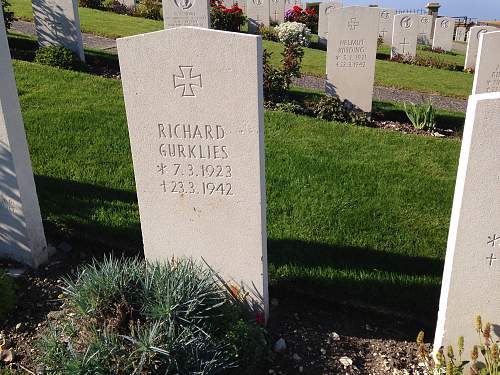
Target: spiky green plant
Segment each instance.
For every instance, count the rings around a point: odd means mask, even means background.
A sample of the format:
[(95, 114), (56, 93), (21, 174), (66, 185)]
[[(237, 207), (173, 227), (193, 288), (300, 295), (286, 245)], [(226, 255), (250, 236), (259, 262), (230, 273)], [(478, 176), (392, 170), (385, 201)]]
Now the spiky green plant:
[(433, 131), (436, 126), (436, 111), (432, 104), (430, 100), (424, 104), (418, 105), (411, 103), (404, 103), (404, 109), (407, 116), (409, 120), (415, 128), (428, 131)]

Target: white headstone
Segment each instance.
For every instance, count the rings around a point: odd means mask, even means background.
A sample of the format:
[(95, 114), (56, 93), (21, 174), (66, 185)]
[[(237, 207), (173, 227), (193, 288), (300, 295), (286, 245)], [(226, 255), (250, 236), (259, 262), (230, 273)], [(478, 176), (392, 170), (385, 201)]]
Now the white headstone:
[(466, 28), (462, 26), (460, 26), (456, 28), (455, 35), (455, 41), (464, 42), (466, 39)]
[(432, 46), (433, 49), (440, 49), (446, 51), (451, 51), (453, 47), (453, 38), (455, 26), (455, 20), (450, 17), (441, 17), (436, 19), (435, 24), (434, 30), (434, 34)]
[(435, 336), (434, 348), (450, 345), (456, 345), (459, 336), (464, 336), (467, 352), (478, 343), (478, 336), (474, 328), (475, 317), (480, 314), (485, 322), (490, 322), (495, 325), (499, 324), (500, 295), (497, 291), (500, 281), (500, 174), (498, 167), (500, 163), (500, 125), (500, 93), (472, 95), (469, 99), (453, 203), (439, 307), (438, 321)]
[(383, 39), (384, 43), (390, 45), (392, 41), (393, 23), (393, 18), (397, 12), (393, 9), (387, 9), (381, 8), (380, 10), (379, 33), (379, 37)]
[(479, 38), (481, 34), (486, 32), (493, 31), (497, 31), (498, 29), (492, 26), (474, 26), (469, 29), (468, 35), (467, 39), (468, 39), (466, 55), (464, 70), (472, 70), (475, 68), (478, 50), (479, 42)]
[(419, 30), (419, 15), (411, 13), (404, 13), (402, 14), (398, 14), (394, 17), (393, 30), (391, 54), (391, 58), (395, 57), (398, 55), (405, 55), (413, 57), (416, 55), (417, 38)]
[(366, 112), (371, 112), (374, 80), (375, 64), (377, 49), (379, 9), (375, 7), (367, 7), (355, 6), (337, 9), (329, 15), (329, 32), (327, 52), (327, 70), (326, 93), (333, 96), (337, 96), (342, 100), (346, 100), (358, 108)]
[(417, 42), (421, 44), (427, 45), (431, 44), (432, 34), (432, 28), (433, 16), (431, 15), (419, 15), (419, 30), (418, 35)]
[(0, 257), (12, 259), (33, 267), (37, 267), (47, 261), (48, 257), (47, 246), (43, 228), (26, 138), (11, 60), (2, 11), (0, 5), (0, 159)]
[[(260, 36), (189, 27), (182, 27), (120, 39), (117, 42), (140, 213), (145, 255), (147, 259), (167, 259), (183, 256), (202, 258), (226, 279), (243, 286), (250, 294), (256, 309), (268, 313), (266, 230), (266, 194), (265, 190), (262, 43)], [(235, 55), (240, 63), (235, 65)]]
[(32, 6), (35, 25), (39, 46), (62, 46), (71, 50), (83, 61), (85, 60), (78, 8), (78, 4), (77, 0), (32, 0)]
[(162, 0), (164, 24), (165, 29), (183, 26), (193, 26), (205, 28), (210, 28), (210, 0)]
[(248, 31), (251, 33), (256, 33), (261, 26), (268, 27), (270, 26), (270, 0), (247, 0), (247, 11)]
[(328, 25), (328, 15), (335, 9), (341, 8), (342, 5), (340, 3), (332, 2), (323, 2), (319, 4), (318, 27), (318, 38), (319, 44), (325, 46), (327, 45)]
[(136, 1), (134, 0), (120, 0), (121, 3), (127, 7), (132, 8), (134, 8), (136, 5)]
[(496, 31), (494, 32), (488, 32), (480, 35), (480, 40), (472, 93), (477, 94), (497, 92), (500, 92), (500, 31)]
[(270, 4), (270, 20), (272, 23), (279, 24), (284, 22), (284, 17), (285, 7), (284, 2), (285, 4), (285, 0), (269, 0)]

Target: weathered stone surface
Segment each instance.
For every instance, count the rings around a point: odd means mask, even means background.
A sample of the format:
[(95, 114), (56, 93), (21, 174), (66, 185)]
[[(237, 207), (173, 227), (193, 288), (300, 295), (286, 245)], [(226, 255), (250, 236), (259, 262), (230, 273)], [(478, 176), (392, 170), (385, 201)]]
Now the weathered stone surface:
[(386, 44), (390, 45), (392, 42), (393, 23), (393, 19), (396, 13), (395, 9), (388, 9), (380, 8), (379, 31), (379, 37), (381, 37)]
[(436, 19), (435, 23), (433, 40), (432, 47), (434, 49), (440, 49), (446, 51), (451, 51), (453, 46), (453, 38), (455, 26), (455, 20), (450, 17), (441, 17)]
[(328, 26), (328, 15), (335, 9), (341, 8), (343, 6), (339, 3), (335, 2), (324, 2), (319, 4), (318, 35), (318, 40), (320, 45), (327, 46)]
[(460, 27), (456, 27), (455, 36), (455, 41), (464, 42), (466, 39), (466, 28), (462, 26), (458, 26)]
[(413, 57), (416, 55), (417, 35), (418, 37), (420, 16), (416, 14), (408, 13), (402, 13), (404, 14), (399, 14), (394, 17), (393, 30), (391, 54), (391, 58), (392, 58), (398, 55), (405, 55)]
[(32, 169), (13, 71), (2, 11), (0, 6), (0, 257), (12, 259), (33, 267), (37, 267), (48, 260), (47, 245), (44, 233)]
[(164, 23), (164, 27), (165, 29), (183, 26), (193, 26), (205, 28), (210, 28), (210, 0), (162, 0)]
[(277, 24), (284, 22), (285, 2), (285, 0), (269, 0), (270, 4), (270, 21)]
[(260, 36), (188, 27), (183, 27), (121, 39), (117, 41), (142, 228), (145, 255), (147, 259), (169, 260), (173, 256), (188, 256), (204, 260), (227, 280), (242, 286), (249, 291), (256, 309), (262, 312), (268, 310), (266, 235), (266, 213), (262, 76), (262, 41)]
[(250, 33), (256, 33), (261, 26), (269, 27), (270, 23), (270, 0), (247, 0), (247, 13), (248, 29)]
[(327, 54), (327, 71), (326, 94), (336, 96), (343, 100), (346, 100), (356, 107), (366, 112), (371, 112), (374, 78), (375, 64), (377, 48), (379, 9), (375, 7), (363, 7), (356, 6), (337, 9), (329, 15), (329, 32)]
[(432, 36), (432, 28), (433, 16), (431, 15), (419, 15), (418, 19), (419, 23), (419, 30), (417, 39), (417, 43), (423, 44), (425, 45), (429, 45), (431, 44)]
[(473, 88), (473, 94), (500, 92), (500, 31), (481, 33), (480, 38), (477, 61), (476, 65)]
[(78, 9), (77, 0), (32, 0), (32, 6), (35, 25), (39, 46), (46, 46), (59, 45), (69, 49), (78, 55), (81, 60), (85, 61)]
[(475, 26), (470, 28), (468, 34), (467, 39), (467, 49), (465, 62), (464, 67), (465, 70), (471, 70), (475, 69), (476, 62), (479, 44), (479, 38), (481, 34), (486, 32), (493, 31), (497, 31), (498, 29), (492, 26)]
[(469, 349), (479, 341), (474, 326), (475, 317), (480, 314), (485, 322), (490, 322), (494, 325), (499, 324), (500, 294), (496, 292), (500, 283), (500, 196), (500, 173), (498, 169), (500, 162), (500, 149), (498, 145), (500, 141), (500, 93), (472, 95), (469, 99), (455, 190), (444, 270), (434, 348), (450, 345), (456, 345), (459, 336), (464, 336), (465, 342)]

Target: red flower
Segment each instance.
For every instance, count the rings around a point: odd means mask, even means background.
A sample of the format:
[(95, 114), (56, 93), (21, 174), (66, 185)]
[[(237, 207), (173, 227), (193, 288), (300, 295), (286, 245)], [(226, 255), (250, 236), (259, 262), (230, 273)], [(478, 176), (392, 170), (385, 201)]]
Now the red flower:
[(292, 8), (294, 12), (299, 13), (303, 12), (302, 11), (302, 8), (301, 7), (296, 5), (297, 6), (295, 6)]
[(316, 13), (315, 9), (313, 8), (309, 8), (305, 10), (305, 13), (308, 15), (315, 15)]

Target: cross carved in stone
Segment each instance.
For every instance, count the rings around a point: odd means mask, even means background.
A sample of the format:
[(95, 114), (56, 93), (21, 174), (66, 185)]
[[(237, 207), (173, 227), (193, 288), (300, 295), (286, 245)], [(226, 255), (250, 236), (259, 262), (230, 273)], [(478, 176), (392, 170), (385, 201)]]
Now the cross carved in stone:
[(180, 76), (175, 74), (173, 75), (174, 83), (174, 89), (181, 87), (183, 88), (182, 97), (194, 97), (196, 96), (193, 90), (193, 87), (197, 87), (202, 88), (202, 83), (201, 74), (192, 76), (193, 66), (178, 66), (181, 72)]

